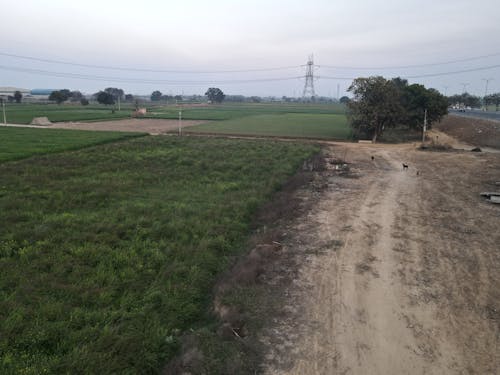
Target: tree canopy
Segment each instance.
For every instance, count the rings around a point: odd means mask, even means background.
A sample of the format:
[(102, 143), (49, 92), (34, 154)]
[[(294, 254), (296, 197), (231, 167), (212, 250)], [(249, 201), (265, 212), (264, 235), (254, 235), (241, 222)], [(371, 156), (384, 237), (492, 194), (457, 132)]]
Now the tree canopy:
[(58, 90), (51, 92), (50, 97), (49, 95), (49, 100), (54, 101), (58, 104), (60, 104), (66, 101), (71, 97), (71, 93), (70, 90), (66, 89), (61, 89), (63, 90)]
[(351, 124), (358, 136), (362, 134), (371, 137), (374, 143), (386, 128), (391, 128), (405, 124), (410, 129), (416, 129), (423, 126), (424, 113), (427, 109), (428, 126), (442, 118), (447, 112), (447, 99), (434, 89), (426, 89), (423, 85), (415, 84), (409, 85), (407, 81), (399, 77), (389, 80), (379, 76), (355, 79), (348, 90), (354, 94), (353, 99), (347, 103), (349, 109), (348, 116)]
[(218, 88), (209, 88), (205, 94), (210, 102), (215, 103), (221, 103), (224, 99), (225, 98), (225, 94)]
[(23, 97), (22, 93), (19, 91), (15, 91), (14, 96), (14, 100), (15, 98), (16, 103), (20, 103)]
[(95, 95), (97, 101), (101, 104), (110, 105), (115, 104), (115, 99), (111, 93), (105, 91), (101, 91), (96, 94)]
[(162, 93), (159, 91), (158, 90), (154, 91), (151, 95), (151, 101), (160, 101), (162, 98)]

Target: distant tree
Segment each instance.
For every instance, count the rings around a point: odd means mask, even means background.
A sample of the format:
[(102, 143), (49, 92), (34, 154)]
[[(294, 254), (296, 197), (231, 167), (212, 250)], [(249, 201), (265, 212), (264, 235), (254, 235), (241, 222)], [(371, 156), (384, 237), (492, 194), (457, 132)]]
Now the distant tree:
[(133, 102), (134, 100), (134, 96), (131, 94), (126, 94), (125, 97), (125, 101), (129, 102)]
[(480, 107), (481, 103), (481, 98), (470, 94), (468, 93), (462, 93), (462, 94), (450, 96), (448, 97), (448, 101), (449, 105), (457, 105), (455, 104), (462, 105), (468, 107), (475, 108)]
[(85, 98), (81, 98), (80, 101), (80, 102), (82, 106), (86, 106), (89, 105), (89, 100)]
[(7, 99), (9, 103), (15, 102), (13, 101), (15, 100), (14, 96), (8, 95)]
[(161, 100), (162, 100), (168, 103), (169, 102), (173, 101), (174, 97), (171, 95), (163, 95), (161, 96)]
[(342, 96), (339, 100), (339, 101), (341, 104), (345, 104), (349, 103), (350, 99), (350, 98), (346, 96)]
[(16, 103), (21, 103), (21, 101), (23, 97), (22, 93), (19, 91), (15, 91), (14, 96), (14, 100), (15, 98)]
[(110, 105), (115, 104), (115, 100), (112, 94), (108, 92), (104, 91), (101, 91), (95, 94), (95, 96), (97, 101), (101, 104)]
[(58, 104), (60, 104), (66, 101), (70, 98), (71, 93), (69, 90), (65, 89), (61, 90), (58, 90), (54, 91), (50, 94), (49, 99), (50, 101), (54, 101)]
[(154, 91), (151, 95), (151, 101), (160, 101), (162, 97), (162, 93), (159, 91), (158, 90)]
[(210, 102), (215, 103), (220, 103), (224, 100), (225, 96), (223, 92), (218, 88), (209, 88), (205, 94)]
[(124, 92), (123, 90), (118, 88), (109, 87), (103, 90), (105, 92), (113, 96), (114, 101), (117, 101), (118, 99), (123, 100)]
[(181, 102), (183, 99), (184, 98), (180, 95), (175, 95), (174, 98), (176, 102)]
[(499, 111), (500, 101), (500, 93), (493, 93), (495, 94), (491, 94), (485, 97), (485, 101), (486, 105), (495, 105), (496, 109), (494, 110)]
[(76, 102), (81, 101), (82, 97), (83, 99), (83, 95), (80, 91), (76, 90), (70, 92), (70, 97), (72, 102)]
[(400, 101), (400, 91), (395, 83), (380, 76), (365, 78), (356, 78), (347, 91), (354, 93), (354, 97), (348, 104), (349, 111), (348, 115), (350, 122), (356, 133), (362, 133), (371, 137), (374, 143), (386, 128), (395, 127), (400, 119), (403, 117), (404, 110)]
[(262, 101), (261, 97), (257, 96), (252, 96), (251, 95), (250, 100), (255, 103), (260, 103)]

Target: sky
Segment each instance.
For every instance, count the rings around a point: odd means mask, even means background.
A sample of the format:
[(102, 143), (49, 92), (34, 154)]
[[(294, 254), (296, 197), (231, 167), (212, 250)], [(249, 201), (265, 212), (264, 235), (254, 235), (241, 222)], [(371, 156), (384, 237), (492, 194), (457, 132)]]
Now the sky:
[(156, 89), (166, 94), (203, 94), (208, 87), (219, 87), (228, 95), (301, 96), (304, 87), (305, 65), (310, 54), (314, 56), (315, 91), (317, 95), (335, 97), (344, 95), (353, 78), (373, 75), (410, 77), (410, 83), (420, 83), (449, 95), (465, 91), (477, 95), (484, 95), (488, 78), (488, 93), (500, 91), (500, 12), (498, 0), (431, 0), (356, 0), (346, 1), (328, 0), (206, 1), (186, 0), (178, 1), (142, 0), (22, 1), (0, 0), (3, 18), (0, 24), (0, 86), (12, 86), (24, 88), (67, 88), (92, 94), (106, 87), (119, 87), (132, 94), (149, 94)]

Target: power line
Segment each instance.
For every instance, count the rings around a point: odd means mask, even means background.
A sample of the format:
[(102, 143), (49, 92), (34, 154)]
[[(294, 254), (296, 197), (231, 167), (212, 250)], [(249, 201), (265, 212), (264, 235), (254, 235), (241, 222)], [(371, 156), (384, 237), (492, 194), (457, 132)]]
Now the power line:
[(330, 69), (340, 69), (363, 70), (379, 70), (402, 69), (415, 68), (436, 66), (443, 65), (465, 62), (473, 61), (491, 57), (500, 56), (500, 52), (491, 54), (473, 57), (453, 60), (448, 61), (431, 63), (410, 65), (392, 66), (375, 67), (345, 66), (319, 65), (316, 66), (318, 67)]
[(301, 68), (303, 65), (277, 67), (265, 68), (244, 69), (228, 70), (186, 70), (164, 69), (135, 68), (116, 66), (111, 66), (88, 64), (78, 63), (66, 61), (40, 58), (36, 57), (12, 54), (0, 52), (0, 55), (15, 58), (48, 63), (72, 66), (101, 69), (125, 71), (147, 72), (154, 73), (167, 73), (190, 74), (214, 74), (258, 72), (273, 71), (294, 69)]
[(25, 68), (15, 67), (0, 65), (0, 69), (47, 76), (63, 78), (71, 78), (84, 80), (113, 82), (126, 83), (142, 83), (176, 85), (192, 85), (217, 84), (238, 84), (264, 82), (294, 80), (302, 78), (301, 76), (285, 77), (257, 78), (253, 79), (223, 80), (202, 80), (198, 81), (188, 80), (168, 80), (158, 79), (138, 78), (116, 77), (110, 77), (106, 76), (71, 73), (57, 72), (44, 70)]

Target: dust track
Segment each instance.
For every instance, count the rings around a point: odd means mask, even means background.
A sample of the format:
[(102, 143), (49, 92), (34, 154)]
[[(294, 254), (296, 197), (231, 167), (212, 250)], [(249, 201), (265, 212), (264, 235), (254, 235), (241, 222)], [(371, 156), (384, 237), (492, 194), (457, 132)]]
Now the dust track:
[[(260, 339), (266, 348), (264, 373), (271, 374), (497, 374), (500, 368), (500, 259), (498, 226), (500, 222), (500, 208), (482, 201), (478, 194), (488, 180), (500, 180), (499, 154), (477, 155), (470, 153), (437, 153), (416, 151), (411, 146), (343, 145), (331, 148), (329, 153), (338, 156), (346, 153), (355, 179), (330, 175), (327, 189), (307, 217), (297, 219), (285, 243), (289, 251), (294, 253), (299, 267), (297, 278), (284, 291), (283, 316), (268, 325)], [(403, 172), (402, 161), (410, 164), (409, 170)]]

